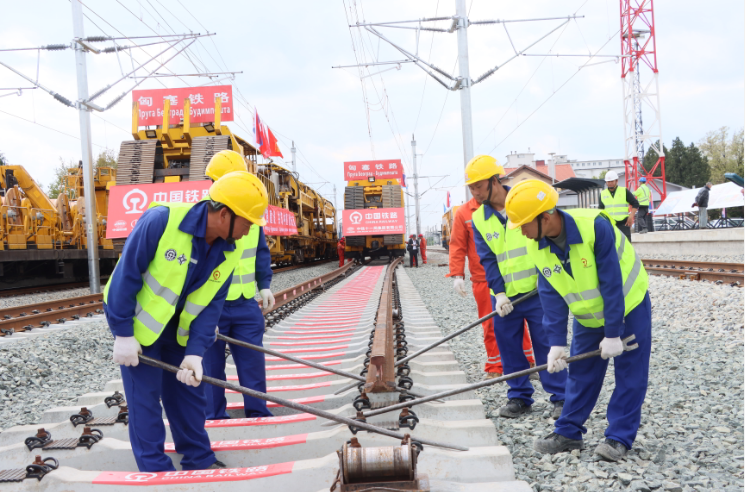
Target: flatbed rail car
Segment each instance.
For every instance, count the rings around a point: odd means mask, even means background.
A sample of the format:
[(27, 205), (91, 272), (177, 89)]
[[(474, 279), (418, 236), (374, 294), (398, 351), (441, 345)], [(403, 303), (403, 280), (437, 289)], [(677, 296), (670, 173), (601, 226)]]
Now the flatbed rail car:
[[(57, 198), (50, 199), (22, 165), (5, 165), (0, 167), (0, 290), (34, 287), (84, 281), (88, 280), (87, 247), (84, 210), (84, 196), (82, 167), (70, 167), (63, 178), (62, 191)], [(105, 239), (107, 208), (107, 186), (116, 176), (116, 170), (109, 167), (98, 167), (94, 173), (94, 190), (97, 210), (98, 254), (101, 274), (106, 275), (112, 271), (118, 254), (111, 240)]]
[(449, 209), (443, 214), (442, 221), (441, 230), (442, 240), (442, 244), (445, 249), (449, 251), (450, 238), (452, 233), (453, 220), (457, 211), (460, 206), (454, 206)]
[(222, 150), (233, 150), (244, 156), (249, 171), (258, 176), (267, 188), (270, 204), (291, 211), (295, 216), (298, 234), (289, 236), (266, 236), (274, 265), (298, 264), (307, 261), (336, 257), (336, 212), (333, 204), (310, 187), (301, 182), (298, 175), (275, 163), (258, 163), (259, 149), (233, 132), (226, 126), (221, 124), (219, 110), (215, 110), (215, 121), (192, 126), (189, 121), (188, 99), (185, 99), (184, 118), (175, 126), (168, 122), (168, 108), (164, 112), (164, 122), (153, 129), (138, 126), (138, 102), (133, 102), (132, 125), (132, 135), (135, 140), (122, 142), (119, 155), (117, 185), (160, 183), (205, 180), (205, 170), (212, 156)]
[[(402, 208), (404, 202), (403, 189), (397, 179), (376, 179), (375, 181), (363, 180), (349, 181), (345, 189), (344, 197), (346, 210), (357, 209)], [(345, 258), (349, 258), (362, 260), (367, 257), (378, 258), (387, 256), (391, 259), (404, 256), (406, 251), (406, 246), (403, 234), (386, 235), (346, 236)]]

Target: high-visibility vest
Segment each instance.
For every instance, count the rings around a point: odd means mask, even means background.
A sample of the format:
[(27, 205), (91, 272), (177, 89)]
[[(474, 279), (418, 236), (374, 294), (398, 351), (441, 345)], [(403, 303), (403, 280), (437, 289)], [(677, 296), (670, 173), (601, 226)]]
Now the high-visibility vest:
[[(528, 241), (528, 253), (542, 275), (562, 297), (579, 323), (586, 327), (595, 328), (604, 326), (604, 302), (600, 292), (597, 267), (594, 254), (595, 238), (595, 218), (601, 216), (613, 223), (608, 213), (600, 210), (572, 209), (565, 212), (574, 219), (582, 239), (581, 244), (568, 244), (572, 276), (566, 272), (559, 258), (550, 251), (550, 246), (540, 249), (537, 241)], [(624, 315), (628, 315), (630, 311), (642, 302), (648, 289), (648, 275), (630, 242), (614, 225), (615, 245), (622, 273), (623, 285), (617, 287), (622, 289), (625, 307)]]
[(645, 184), (640, 184), (636, 191), (632, 194), (636, 197), (638, 201), (640, 206), (649, 206), (651, 194), (649, 187)]
[(251, 227), (248, 235), (244, 236), (236, 241), (236, 250), (240, 255), (240, 259), (233, 273), (232, 279), (227, 298), (228, 301), (237, 300), (242, 294), (245, 299), (253, 299), (256, 292), (255, 275), (256, 277), (256, 256), (260, 233), (260, 226), (253, 224)]
[[(150, 346), (157, 340), (165, 327), (173, 316), (186, 279), (188, 267), (191, 260), (192, 242), (193, 235), (179, 231), (179, 226), (193, 204), (168, 203), (152, 203), (149, 208), (164, 206), (170, 208), (167, 226), (160, 240), (154, 257), (143, 276), (143, 286), (136, 296), (137, 302), (134, 319), (134, 336), (141, 345)], [(186, 346), (191, 323), (211, 302), (224, 283), (229, 279), (239, 260), (239, 252), (224, 251), (225, 260), (214, 269), (206, 282), (187, 296), (185, 304), (179, 318), (177, 340), (181, 346)], [(104, 302), (107, 302), (112, 278), (116, 273), (116, 268), (105, 287), (103, 295)]]
[(606, 211), (614, 220), (619, 221), (628, 218), (629, 214), (628, 205), (626, 198), (626, 188), (618, 185), (613, 196), (607, 188), (601, 192), (601, 199)]
[[(485, 219), (485, 208), (482, 204), (472, 215), (472, 224), (481, 234), (492, 251), (496, 256), (500, 273), (504, 279), (506, 295), (511, 297), (534, 290), (537, 286), (537, 273), (533, 261), (528, 257), (526, 245), (530, 241), (517, 229), (510, 230), (504, 227), (496, 215), (492, 215), (489, 219)], [(492, 297), (496, 294), (492, 291)]]

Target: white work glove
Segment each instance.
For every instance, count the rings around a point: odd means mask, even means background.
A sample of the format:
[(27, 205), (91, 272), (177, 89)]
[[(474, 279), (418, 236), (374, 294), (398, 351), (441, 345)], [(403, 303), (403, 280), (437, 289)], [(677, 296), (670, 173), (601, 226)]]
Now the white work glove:
[(270, 289), (263, 289), (258, 292), (263, 301), (262, 306), (262, 310), (272, 310), (275, 304), (275, 299), (273, 294)]
[(464, 279), (460, 277), (455, 277), (453, 286), (455, 291), (463, 297), (467, 297), (467, 292)]
[(113, 362), (119, 365), (130, 366), (137, 366), (139, 362), (138, 354), (142, 353), (141, 346), (134, 336), (126, 337), (116, 336), (113, 348)]
[(202, 357), (191, 355), (186, 355), (180, 365), (181, 369), (176, 373), (177, 380), (184, 384), (196, 387), (201, 383), (203, 372), (202, 361)]
[(601, 350), (601, 358), (606, 359), (618, 356), (624, 352), (623, 343), (620, 337), (614, 338), (604, 338), (601, 342), (599, 346)]
[(495, 309), (498, 313), (500, 317), (505, 317), (513, 311), (514, 307), (507, 296), (503, 293), (499, 293), (496, 297)]
[(566, 361), (566, 352), (565, 347), (561, 346), (552, 346), (549, 352), (547, 359), (548, 373), (554, 373), (559, 372), (567, 369), (568, 365)]

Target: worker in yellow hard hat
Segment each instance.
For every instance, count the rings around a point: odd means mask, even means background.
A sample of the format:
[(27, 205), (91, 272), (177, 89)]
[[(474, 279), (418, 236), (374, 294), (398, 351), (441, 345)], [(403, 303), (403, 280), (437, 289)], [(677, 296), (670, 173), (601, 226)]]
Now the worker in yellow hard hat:
[[(536, 364), (546, 364), (549, 348), (548, 341), (543, 325), (543, 313), (539, 299), (535, 295), (514, 306), (511, 301), (535, 290), (537, 286), (537, 273), (534, 265), (526, 254), (527, 239), (517, 231), (511, 230), (504, 211), (506, 198), (510, 188), (502, 184), (500, 177), (505, 174), (503, 167), (491, 156), (481, 155), (473, 158), (466, 167), (466, 182), (473, 196), (481, 205), (472, 215), (476, 248), (491, 292), (493, 309), (500, 316), (494, 318), (494, 332), (500, 352), (503, 369), (505, 374), (529, 369), (529, 363), (523, 350), (524, 329), (527, 323)], [(508, 380), (508, 402), (499, 409), (499, 415), (506, 418), (516, 418), (531, 412), (534, 389), (528, 376)], [(544, 390), (551, 395), (552, 409), (551, 414), (554, 419), (558, 418), (563, 408), (566, 375), (541, 372), (539, 376)]]
[[(215, 339), (215, 331), (230, 285), (230, 279), (241, 257), (233, 242), (247, 234), (255, 225), (264, 226), (263, 216), (268, 203), (266, 191), (247, 171), (227, 173), (210, 187), (209, 194), (211, 199), (194, 203), (152, 203), (139, 220), (125, 243), (121, 257), (104, 290), (104, 309), (107, 321), (114, 337), (113, 360), (119, 364), (129, 409), (129, 435), (138, 468), (144, 472), (175, 471), (172, 460), (164, 452), (165, 432), (161, 404), (165, 410), (177, 452), (182, 455), (181, 465), (184, 470), (224, 468), (225, 464), (217, 460), (204, 427), (206, 403), (204, 387), (199, 387), (202, 376), (202, 358)], [(140, 353), (182, 368), (176, 375), (138, 362)]]
[[(651, 308), (647, 274), (629, 240), (614, 224), (615, 220), (607, 211), (595, 209), (572, 209), (565, 211), (557, 209), (558, 193), (552, 186), (537, 180), (526, 180), (516, 185), (506, 196), (506, 209), (510, 228), (519, 229), (528, 238), (527, 255), (540, 272), (538, 287), (550, 349), (547, 361), (549, 373), (561, 373), (567, 368), (565, 349), (567, 342), (567, 323), (570, 310), (574, 318), (571, 348), (571, 356), (600, 349), (601, 356), (574, 362), (569, 366), (565, 406), (552, 434), (533, 443), (536, 451), (551, 454), (583, 447), (582, 435), (586, 432), (584, 425), (594, 408), (603, 384), (609, 358), (614, 357), (615, 386), (607, 410), (608, 427), (605, 432), (605, 441), (597, 446), (594, 452), (606, 460), (615, 461), (622, 459), (633, 444), (640, 424), (642, 407), (647, 389), (651, 346)], [(625, 352), (621, 338), (636, 335), (637, 350)]]
[[(271, 256), (264, 234), (264, 228), (254, 223), (247, 235), (237, 241), (236, 245), (241, 257), (233, 275), (227, 298), (217, 326), (220, 334), (261, 347), (265, 328), (265, 323), (262, 311), (255, 299), (257, 287), (265, 309), (272, 309), (276, 301), (270, 289), (272, 279)], [(264, 354), (256, 351), (230, 344), (230, 350), (241, 385), (266, 394), (266, 375)], [(231, 150), (223, 150), (213, 156), (204, 173), (211, 179), (216, 180), (236, 169), (248, 175), (249, 180), (266, 196), (266, 189), (257, 177), (246, 172), (246, 166), (243, 156)], [(225, 342), (218, 339), (206, 353), (204, 363), (206, 375), (223, 380), (226, 376)], [(227, 402), (224, 389), (209, 385), (206, 389), (207, 397), (207, 420), (228, 419)], [(244, 406), (242, 416), (249, 418), (272, 416), (264, 400), (243, 395)]]

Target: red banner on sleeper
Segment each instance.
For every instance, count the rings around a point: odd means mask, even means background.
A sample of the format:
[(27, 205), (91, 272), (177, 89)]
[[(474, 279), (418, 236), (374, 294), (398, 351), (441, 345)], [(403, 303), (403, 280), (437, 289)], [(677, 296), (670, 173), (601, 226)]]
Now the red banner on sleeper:
[(183, 117), (185, 99), (190, 99), (190, 123), (196, 123), (215, 122), (215, 101), (219, 96), (221, 105), (221, 121), (234, 121), (232, 88), (229, 84), (223, 86), (201, 87), (166, 89), (158, 89), (136, 90), (132, 91), (133, 102), (138, 102), (138, 126), (163, 125), (164, 100), (170, 99), (170, 124), (178, 124)]
[(403, 167), (400, 160), (375, 160), (371, 161), (360, 161), (344, 162), (344, 172), (346, 181), (361, 180), (367, 180), (371, 175), (377, 179), (386, 180), (401, 179), (403, 175)]
[(268, 477), (292, 472), (294, 462), (276, 464), (246, 468), (239, 468), (161, 472), (154, 473), (148, 472), (103, 472), (93, 479), (92, 484), (99, 484), (141, 486), (167, 484), (207, 483), (212, 482), (237, 481)]
[[(184, 181), (176, 183), (163, 183), (132, 185), (121, 185), (110, 187), (109, 198), (106, 238), (110, 239), (127, 237), (131, 232), (141, 216), (148, 208), (151, 202), (188, 203), (196, 203), (207, 195), (212, 182), (208, 180), (201, 181)], [(265, 214), (267, 224), (264, 228), (265, 234), (275, 236), (296, 235), (297, 231), (294, 214), (284, 209), (270, 205)]]
[(343, 236), (349, 236), (379, 235), (400, 234), (405, 234), (405, 216), (403, 208), (380, 208), (380, 209), (352, 210), (343, 210)]

